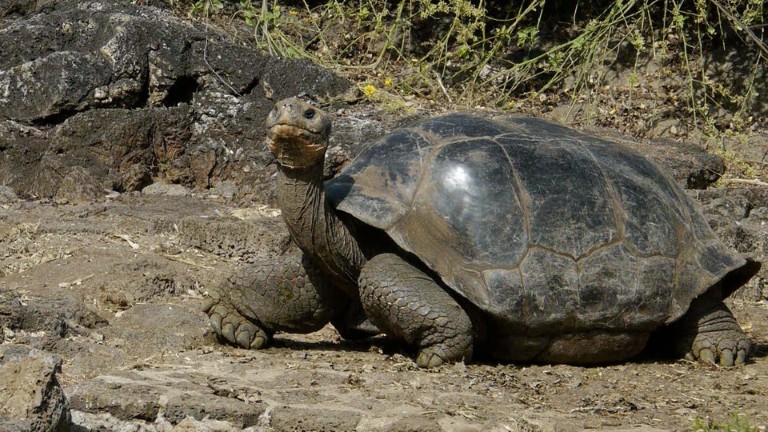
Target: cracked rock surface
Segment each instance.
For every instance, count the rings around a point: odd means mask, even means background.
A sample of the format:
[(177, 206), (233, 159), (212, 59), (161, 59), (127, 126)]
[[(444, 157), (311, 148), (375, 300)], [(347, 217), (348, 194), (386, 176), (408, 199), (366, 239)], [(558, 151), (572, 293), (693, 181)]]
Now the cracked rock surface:
[(307, 62), (276, 59), (250, 47), (213, 26), (197, 26), (160, 7), (138, 5), (127, 1), (66, 1), (46, 3), (17, 0), (0, 2), (0, 184), (12, 186), (21, 197), (49, 197), (68, 202), (82, 202), (105, 195), (107, 191), (128, 192), (141, 189), (154, 182), (176, 183), (192, 187), (207, 188), (228, 180), (237, 183), (239, 197), (267, 194), (272, 158), (262, 143), (262, 121), (276, 100), (304, 93), (323, 101), (338, 98), (350, 89), (349, 82)]
[(0, 346), (0, 431), (65, 431), (71, 428), (69, 403), (56, 375), (61, 372), (62, 358), (24, 345), (4, 344)]

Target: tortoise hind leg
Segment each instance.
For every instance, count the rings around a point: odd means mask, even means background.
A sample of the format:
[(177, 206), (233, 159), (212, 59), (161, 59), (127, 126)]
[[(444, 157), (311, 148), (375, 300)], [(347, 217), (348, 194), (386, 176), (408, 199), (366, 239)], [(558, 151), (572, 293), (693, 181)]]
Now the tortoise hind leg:
[(715, 287), (692, 302), (688, 311), (674, 326), (679, 333), (675, 348), (682, 355), (691, 360), (697, 359), (711, 363), (718, 363), (723, 366), (730, 366), (744, 364), (750, 349), (750, 341), (739, 325), (731, 312), (723, 302), (719, 288)]
[(416, 362), (419, 367), (436, 367), (443, 363), (470, 359), (472, 354), (472, 324), (467, 314), (455, 300), (427, 275), (395, 254), (382, 254), (374, 257), (363, 267), (359, 280), (361, 300), (365, 309), (372, 321), (390, 337), (417, 347), (419, 351)]

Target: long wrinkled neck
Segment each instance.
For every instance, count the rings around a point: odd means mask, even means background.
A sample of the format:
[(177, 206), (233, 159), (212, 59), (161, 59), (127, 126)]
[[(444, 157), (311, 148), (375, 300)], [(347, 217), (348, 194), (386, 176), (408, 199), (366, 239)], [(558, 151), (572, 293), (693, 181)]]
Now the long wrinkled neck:
[(345, 224), (326, 200), (322, 175), (323, 164), (319, 163), (312, 168), (304, 170), (279, 167), (277, 185), (278, 200), (284, 218), (293, 239), (305, 253), (309, 255), (320, 268), (339, 282), (344, 283), (348, 288), (356, 286), (359, 273), (366, 260), (356, 240)]

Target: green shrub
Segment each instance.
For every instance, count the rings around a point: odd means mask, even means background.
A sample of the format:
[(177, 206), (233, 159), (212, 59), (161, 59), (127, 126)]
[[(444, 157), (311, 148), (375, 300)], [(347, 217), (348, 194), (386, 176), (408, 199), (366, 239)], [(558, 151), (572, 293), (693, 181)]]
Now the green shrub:
[[(373, 0), (309, 2), (288, 2), (241, 0), (225, 9), (254, 27), (255, 40), (267, 51), (284, 56), (306, 57), (337, 70), (366, 86), (405, 96), (444, 99), (466, 106), (482, 105), (506, 108), (531, 101), (556, 104), (569, 101), (601, 105), (597, 95), (609, 76), (626, 74), (629, 91), (640, 86), (650, 70), (670, 80), (665, 109), (678, 110), (692, 125), (712, 135), (729, 131), (737, 133), (757, 121), (764, 121), (768, 107), (768, 96), (760, 94), (758, 84), (768, 82), (768, 71), (765, 66), (768, 51), (763, 40), (768, 11), (761, 0), (630, 0), (600, 1), (528, 0), (517, 2), (482, 0)], [(191, 8), (197, 15), (221, 10), (219, 0), (200, 0)]]

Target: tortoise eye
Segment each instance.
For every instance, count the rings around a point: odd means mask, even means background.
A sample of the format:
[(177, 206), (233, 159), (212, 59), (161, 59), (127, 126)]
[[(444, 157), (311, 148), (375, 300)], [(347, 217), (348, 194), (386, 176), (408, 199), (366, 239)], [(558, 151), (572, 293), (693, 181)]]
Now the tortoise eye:
[(306, 109), (303, 114), (304, 118), (308, 119), (312, 119), (315, 115), (315, 110), (311, 109)]

